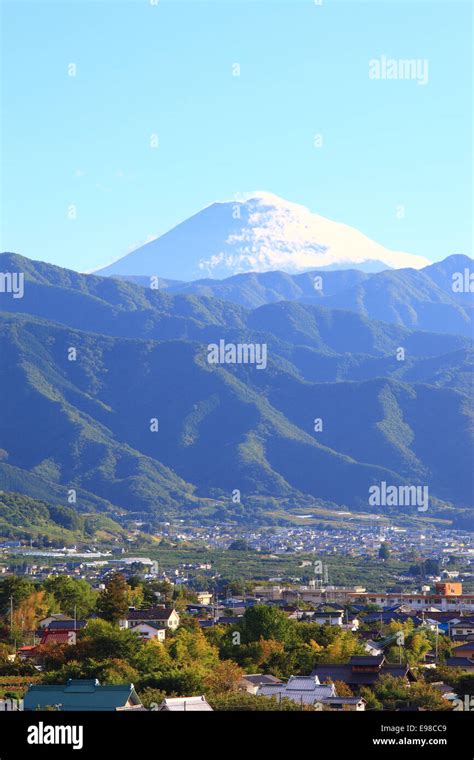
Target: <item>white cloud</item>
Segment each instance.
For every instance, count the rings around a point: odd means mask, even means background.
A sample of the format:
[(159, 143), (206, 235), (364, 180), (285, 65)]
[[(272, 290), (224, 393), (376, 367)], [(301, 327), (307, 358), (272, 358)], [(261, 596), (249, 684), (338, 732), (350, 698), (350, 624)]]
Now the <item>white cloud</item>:
[(248, 215), (226, 239), (222, 251), (200, 261), (200, 268), (214, 274), (219, 270), (219, 276), (223, 275), (223, 268), (236, 272), (277, 270), (300, 271), (330, 265), (342, 265), (346, 262), (362, 263), (369, 260), (378, 260), (393, 268), (407, 267), (421, 268), (430, 263), (426, 258), (408, 253), (391, 250), (372, 240), (356, 229), (313, 213), (304, 206), (287, 201), (271, 193), (259, 191), (237, 194), (234, 200), (245, 204)]

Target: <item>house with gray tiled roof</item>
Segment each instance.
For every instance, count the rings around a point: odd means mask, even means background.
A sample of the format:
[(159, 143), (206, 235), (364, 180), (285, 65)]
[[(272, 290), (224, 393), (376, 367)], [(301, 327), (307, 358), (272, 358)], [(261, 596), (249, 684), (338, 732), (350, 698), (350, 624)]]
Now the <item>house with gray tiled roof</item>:
[(291, 676), (287, 683), (264, 684), (257, 689), (257, 696), (275, 697), (278, 701), (284, 698), (290, 699), (298, 704), (302, 706), (314, 706), (318, 703), (323, 703), (326, 698), (337, 696), (334, 685), (321, 684), (317, 676)]
[(448, 667), (460, 668), (469, 672), (474, 673), (474, 660), (467, 657), (459, 656), (452, 656), (447, 658), (445, 664)]
[(40, 629), (44, 628), (48, 628), (54, 622), (62, 621), (66, 621), (73, 622), (70, 616), (66, 615), (62, 613), (55, 613), (44, 618), (39, 621), (38, 626)]
[(356, 696), (357, 697), (351, 697), (344, 696), (340, 697), (329, 697), (324, 700), (324, 705), (333, 710), (340, 711), (365, 711), (367, 702), (364, 698)]
[(262, 674), (245, 674), (241, 679), (239, 683), (239, 689), (252, 694), (257, 694), (259, 687), (269, 685), (282, 684), (281, 680), (272, 675)]
[(465, 639), (469, 636), (474, 634), (474, 617), (458, 619), (458, 622), (450, 625), (450, 634), (453, 639)]
[(395, 664), (387, 663), (383, 655), (370, 655), (366, 656), (355, 656), (351, 657), (348, 663), (319, 664), (312, 670), (312, 676), (318, 677), (322, 683), (328, 680), (335, 681), (341, 681), (352, 687), (369, 686), (376, 682), (381, 675), (391, 675), (395, 677), (401, 677), (408, 681), (414, 681), (415, 677), (407, 664)]
[(165, 698), (158, 707), (158, 711), (180, 712), (213, 711), (213, 709), (209, 704), (204, 696), (192, 696), (189, 697)]

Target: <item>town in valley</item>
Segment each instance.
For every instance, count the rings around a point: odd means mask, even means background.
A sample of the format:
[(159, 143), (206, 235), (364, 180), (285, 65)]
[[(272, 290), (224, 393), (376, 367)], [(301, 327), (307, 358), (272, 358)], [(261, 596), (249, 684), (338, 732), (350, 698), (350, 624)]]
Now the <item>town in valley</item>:
[(69, 545), (43, 537), (0, 540), (0, 711), (26, 710), (191, 711), (251, 710), (318, 711), (457, 711), (474, 709), (474, 543), (470, 532), (424, 525), (404, 527), (373, 522), (348, 528), (344, 521), (322, 530), (296, 524), (243, 528), (230, 524), (197, 526), (178, 521), (161, 523), (152, 534), (144, 532), (141, 521), (129, 521), (123, 536)]

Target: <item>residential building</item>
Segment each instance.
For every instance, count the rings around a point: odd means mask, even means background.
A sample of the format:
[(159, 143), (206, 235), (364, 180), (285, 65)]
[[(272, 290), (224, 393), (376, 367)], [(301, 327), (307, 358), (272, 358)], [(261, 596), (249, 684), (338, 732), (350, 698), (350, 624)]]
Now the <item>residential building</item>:
[(458, 668), (465, 670), (471, 673), (474, 673), (474, 659), (470, 659), (466, 657), (458, 656), (452, 656), (446, 659), (445, 665), (449, 667)]
[(45, 628), (49, 628), (53, 622), (62, 621), (68, 621), (72, 622), (72, 619), (67, 615), (60, 613), (56, 613), (58, 614), (53, 614), (39, 621), (38, 626), (41, 629)]
[(347, 664), (319, 664), (313, 670), (311, 675), (319, 678), (320, 682), (324, 682), (328, 680), (335, 681), (340, 680), (352, 687), (369, 686), (373, 684), (382, 675), (391, 675), (395, 677), (401, 677), (409, 681), (414, 681), (415, 679), (407, 664), (391, 664), (387, 663), (383, 655), (375, 656), (352, 656)]
[(87, 620), (76, 620), (68, 618), (64, 620), (53, 620), (46, 628), (51, 631), (67, 630), (65, 631), (73, 630), (77, 631), (87, 626)]
[(470, 659), (474, 659), (474, 642), (470, 641), (472, 642), (467, 642), (455, 647), (452, 653), (454, 657), (466, 657)]
[(75, 645), (77, 641), (76, 636), (76, 631), (72, 630), (55, 630), (47, 629), (43, 632), (40, 644), (45, 645), (60, 644)]
[(329, 697), (325, 699), (323, 704), (332, 710), (339, 711), (365, 711), (367, 702), (364, 698), (355, 696), (357, 697)]
[(49, 707), (55, 707), (61, 711), (112, 711), (141, 708), (142, 706), (133, 684), (109, 685), (101, 685), (97, 679), (69, 679), (66, 684), (47, 685), (39, 684), (30, 685), (24, 697), (24, 710), (43, 710)]
[(324, 703), (325, 698), (337, 696), (334, 685), (321, 684), (318, 676), (291, 676), (287, 683), (269, 683), (259, 686), (257, 690), (257, 696), (275, 697), (278, 701), (284, 698), (290, 699), (298, 704), (302, 706), (314, 706), (318, 703)]
[(204, 696), (194, 696), (190, 697), (165, 698), (158, 707), (158, 711), (182, 712), (209, 711), (213, 711), (213, 708), (209, 704)]
[(247, 692), (251, 694), (257, 694), (258, 689), (263, 686), (269, 685), (282, 684), (281, 679), (276, 678), (275, 676), (262, 674), (245, 674), (239, 683), (239, 689)]
[(396, 592), (392, 593), (382, 592), (366, 592), (365, 590), (335, 587), (316, 588), (309, 586), (300, 586), (294, 589), (282, 589), (281, 593), (284, 599), (289, 603), (301, 600), (316, 604), (320, 603), (337, 602), (345, 604), (373, 604), (383, 609), (389, 607), (404, 605), (410, 610), (422, 611), (437, 610), (445, 612), (474, 612), (474, 594), (462, 594), (462, 583), (448, 582), (438, 582), (435, 587), (435, 592), (411, 593)]
[(166, 629), (152, 622), (148, 623), (140, 623), (137, 625), (131, 627), (131, 630), (145, 640), (156, 640), (161, 642), (165, 642), (166, 633)]
[(460, 620), (454, 624), (451, 624), (449, 628), (451, 637), (454, 639), (459, 638), (465, 638), (469, 636), (474, 635), (474, 618), (465, 618)]
[(206, 606), (211, 604), (212, 599), (214, 595), (210, 592), (200, 591), (201, 592), (197, 592), (197, 595), (198, 603)]
[(321, 605), (317, 607), (312, 616), (312, 622), (320, 624), (324, 624), (341, 626), (343, 625), (344, 609), (335, 606)]
[(376, 642), (371, 639), (369, 639), (366, 643), (364, 648), (367, 653), (372, 656), (380, 657), (383, 653), (383, 648)]
[(158, 627), (172, 630), (176, 630), (179, 626), (180, 620), (179, 614), (174, 609), (163, 607), (154, 607), (146, 609), (140, 609), (130, 608), (125, 618), (119, 621), (120, 628), (125, 629), (131, 628), (144, 623), (151, 623)]

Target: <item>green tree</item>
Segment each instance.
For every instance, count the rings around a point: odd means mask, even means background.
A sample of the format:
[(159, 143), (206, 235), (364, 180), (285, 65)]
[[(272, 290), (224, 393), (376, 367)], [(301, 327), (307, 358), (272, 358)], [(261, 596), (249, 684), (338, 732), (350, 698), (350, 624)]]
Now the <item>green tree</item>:
[(129, 588), (123, 575), (115, 572), (106, 585), (105, 589), (100, 593), (96, 607), (98, 613), (104, 620), (115, 623), (125, 615), (129, 606), (128, 598)]
[(69, 648), (76, 651), (73, 656), (92, 657), (102, 660), (117, 658), (134, 664), (136, 659), (140, 657), (145, 644), (137, 634), (131, 629), (120, 630), (117, 626), (110, 622), (98, 619), (89, 620), (88, 626), (79, 632), (76, 647)]
[(17, 606), (19, 603), (27, 598), (34, 592), (35, 588), (31, 582), (21, 577), (15, 576), (11, 576), (0, 582), (0, 613), (6, 614), (10, 608), (10, 599), (12, 596), (14, 606)]
[(169, 655), (176, 665), (183, 667), (189, 667), (198, 666), (206, 669), (210, 669), (218, 665), (219, 659), (218, 650), (206, 638), (202, 630), (190, 631), (183, 628), (179, 628), (174, 636), (167, 641), (165, 645)]
[(474, 696), (474, 673), (467, 673), (463, 672), (463, 674), (459, 678), (457, 682), (457, 691), (460, 696), (465, 695)]
[(144, 598), (144, 605), (154, 606), (159, 598), (162, 602), (168, 603), (171, 601), (173, 590), (172, 584), (164, 580), (162, 581), (149, 581), (145, 583), (143, 588)]
[(28, 597), (24, 598), (14, 607), (13, 618), (13, 627), (20, 631), (30, 631), (35, 629), (39, 621), (47, 615), (50, 605), (46, 592), (34, 590)]
[(294, 626), (288, 619), (284, 612), (274, 607), (263, 605), (256, 605), (246, 609), (241, 626), (242, 638), (244, 642), (255, 642), (261, 639), (267, 640), (272, 639), (285, 642), (290, 640), (294, 635)]
[(139, 696), (142, 703), (147, 709), (155, 708), (165, 699), (166, 695), (164, 691), (157, 689), (147, 687), (139, 691)]
[(219, 711), (301, 711), (305, 711), (305, 707), (302, 708), (300, 705), (286, 698), (279, 700), (262, 696), (258, 696), (244, 692), (226, 692), (228, 693), (215, 694), (209, 695), (208, 700), (214, 710)]
[(234, 551), (249, 551), (249, 547), (248, 542), (244, 539), (236, 539), (236, 540), (232, 542), (229, 546), (229, 550)]
[(230, 660), (224, 660), (219, 662), (211, 670), (209, 674), (205, 677), (205, 686), (210, 692), (217, 693), (226, 693), (236, 691), (243, 674), (242, 669), (235, 663)]
[(124, 659), (114, 658), (105, 661), (97, 668), (97, 676), (103, 684), (111, 684), (136, 683), (139, 677), (138, 671)]
[(147, 684), (149, 687), (163, 691), (169, 696), (194, 696), (202, 694), (205, 690), (204, 679), (204, 673), (201, 669), (187, 667), (187, 668), (170, 670), (151, 679), (149, 679)]
[(90, 616), (95, 606), (97, 595), (86, 580), (72, 578), (69, 576), (50, 576), (43, 584), (44, 589), (51, 593), (57, 601), (60, 609), (62, 613), (73, 616), (75, 612), (78, 618), (86, 618)]
[(369, 688), (361, 688), (360, 695), (365, 698), (372, 709), (395, 710), (411, 704), (430, 710), (447, 710), (451, 709), (449, 704), (433, 686), (422, 680), (409, 685), (402, 677), (396, 678), (390, 675), (383, 675)]

